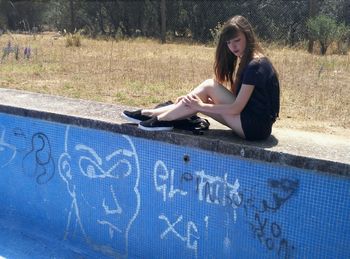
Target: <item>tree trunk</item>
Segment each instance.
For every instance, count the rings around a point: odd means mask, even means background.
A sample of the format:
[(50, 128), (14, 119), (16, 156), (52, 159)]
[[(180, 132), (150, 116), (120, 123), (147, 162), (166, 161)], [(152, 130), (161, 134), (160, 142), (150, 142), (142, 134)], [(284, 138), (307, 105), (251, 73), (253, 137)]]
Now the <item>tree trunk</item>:
[[(309, 0), (309, 18), (311, 18), (315, 17), (315, 16), (317, 12), (317, 4), (318, 0)], [(314, 41), (309, 35), (308, 38), (309, 36), (308, 48), (308, 52), (311, 53), (313, 52)]]
[(320, 43), (321, 47), (321, 55), (325, 55), (327, 51), (328, 45), (325, 43), (322, 42)]
[(102, 10), (103, 8), (102, 2), (101, 4), (99, 1), (98, 6), (98, 16), (100, 30), (104, 36), (106, 33), (104, 29), (104, 19)]
[(69, 0), (70, 8), (70, 31), (72, 34), (75, 30), (75, 15), (74, 4), (74, 0)]
[(161, 41), (162, 43), (166, 43), (166, 0), (161, 0), (161, 7), (160, 5), (161, 13)]

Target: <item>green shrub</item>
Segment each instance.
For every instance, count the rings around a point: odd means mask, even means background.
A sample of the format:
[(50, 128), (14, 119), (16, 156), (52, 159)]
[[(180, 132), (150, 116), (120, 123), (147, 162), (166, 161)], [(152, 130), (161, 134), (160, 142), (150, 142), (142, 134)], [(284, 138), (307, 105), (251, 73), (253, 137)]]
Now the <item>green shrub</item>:
[(341, 23), (338, 27), (338, 35), (337, 42), (338, 52), (336, 53), (346, 55), (348, 52), (350, 45), (349, 47), (350, 28), (343, 23)]
[(307, 23), (307, 27), (310, 37), (314, 40), (319, 41), (322, 55), (325, 55), (329, 46), (334, 42), (338, 42), (344, 39), (348, 33), (349, 29), (345, 24), (339, 24), (333, 19), (325, 15), (320, 15), (313, 18), (309, 19)]
[(215, 46), (218, 44), (221, 31), (223, 27), (223, 23), (220, 23), (220, 22), (212, 29), (210, 29), (210, 33), (212, 38), (212, 45)]

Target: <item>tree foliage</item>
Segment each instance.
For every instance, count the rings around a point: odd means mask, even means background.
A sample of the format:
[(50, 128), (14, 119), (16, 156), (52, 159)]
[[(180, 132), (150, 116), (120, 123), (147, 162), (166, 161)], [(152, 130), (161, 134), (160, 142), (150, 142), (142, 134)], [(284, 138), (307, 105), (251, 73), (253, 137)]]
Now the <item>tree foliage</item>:
[[(130, 37), (138, 35), (157, 38), (161, 36), (161, 0), (105, 0), (101, 1), (73, 0), (34, 0), (30, 1), (20, 0), (0, 0), (0, 29), (29, 31), (34, 27), (44, 30), (48, 28), (62, 31), (65, 30), (69, 32), (79, 31), (93, 37), (100, 35), (107, 35), (117, 37)], [(214, 1), (208, 0), (166, 0), (166, 31), (168, 37), (187, 37), (200, 42), (212, 41), (212, 31), (219, 22), (223, 22), (233, 15), (240, 14), (246, 16), (254, 26), (259, 37), (269, 41), (276, 41), (286, 44), (293, 45), (300, 41), (307, 39), (308, 33), (306, 25), (309, 17), (309, 0), (218, 0)], [(348, 25), (350, 21), (350, 5), (349, 0), (313, 0), (318, 2), (318, 12), (334, 17), (336, 22)]]
[(343, 39), (347, 36), (349, 30), (345, 24), (346, 23), (339, 24), (332, 18), (322, 14), (316, 17), (309, 19), (307, 23), (307, 27), (310, 34), (313, 39), (319, 41), (321, 48), (321, 54), (325, 55), (328, 48), (331, 43), (336, 42)]

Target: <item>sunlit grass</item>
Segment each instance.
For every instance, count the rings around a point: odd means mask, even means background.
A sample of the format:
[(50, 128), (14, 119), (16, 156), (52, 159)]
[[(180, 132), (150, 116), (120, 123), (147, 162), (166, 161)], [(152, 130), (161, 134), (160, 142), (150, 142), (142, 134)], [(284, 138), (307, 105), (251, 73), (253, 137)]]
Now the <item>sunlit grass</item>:
[[(13, 56), (4, 59), (0, 65), (0, 86), (4, 87), (93, 100), (110, 103), (115, 103), (141, 107), (154, 105), (167, 100), (173, 100), (178, 96), (186, 93), (204, 80), (213, 76), (213, 68), (214, 48), (196, 44), (162, 44), (154, 40), (140, 38), (132, 40), (96, 40), (81, 38), (81, 47), (66, 47), (66, 41), (64, 37), (55, 38), (52, 33), (34, 37), (27, 35), (4, 35), (0, 37), (0, 47), (6, 46), (8, 40), (19, 43), (21, 50), (29, 44), (32, 48), (32, 56), (28, 61), (20, 55), (20, 60), (15, 60)], [(349, 101), (350, 93), (350, 55), (329, 55), (325, 56), (311, 55), (303, 49), (287, 48), (276, 45), (265, 45), (265, 52), (270, 57), (279, 73), (282, 93), (281, 98), (281, 119), (278, 124), (283, 126), (286, 121), (290, 124), (303, 124), (342, 127), (350, 127), (350, 105)]]

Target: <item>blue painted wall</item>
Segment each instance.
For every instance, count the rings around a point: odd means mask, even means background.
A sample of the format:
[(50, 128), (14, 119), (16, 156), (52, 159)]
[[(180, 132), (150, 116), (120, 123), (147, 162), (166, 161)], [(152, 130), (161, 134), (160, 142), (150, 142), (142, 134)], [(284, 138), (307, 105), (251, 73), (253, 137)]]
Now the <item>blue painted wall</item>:
[(0, 114), (0, 226), (0, 236), (3, 232), (5, 222), (16, 222), (33, 233), (46, 233), (67, 244), (100, 253), (107, 257), (126, 258), (328, 258), (350, 258), (350, 179), (309, 171), (212, 153), (206, 151), (112, 133), (4, 114)]

